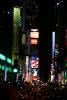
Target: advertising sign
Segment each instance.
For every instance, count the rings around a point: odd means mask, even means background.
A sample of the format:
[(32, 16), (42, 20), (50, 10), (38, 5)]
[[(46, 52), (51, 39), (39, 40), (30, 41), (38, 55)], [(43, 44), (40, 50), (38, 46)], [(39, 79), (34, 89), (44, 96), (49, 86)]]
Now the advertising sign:
[(31, 44), (38, 44), (38, 43), (37, 39), (31, 39)]
[(30, 32), (30, 38), (39, 38), (39, 32)]
[(39, 58), (37, 57), (32, 56), (30, 62), (31, 68), (38, 68), (39, 66)]

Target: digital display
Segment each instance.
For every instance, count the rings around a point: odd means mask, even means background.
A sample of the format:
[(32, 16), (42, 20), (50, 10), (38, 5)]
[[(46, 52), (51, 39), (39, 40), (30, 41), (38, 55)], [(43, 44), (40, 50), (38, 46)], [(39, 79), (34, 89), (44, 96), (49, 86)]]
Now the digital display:
[(30, 63), (31, 67), (32, 68), (38, 68), (39, 66), (39, 58), (37, 57), (33, 57), (35, 56), (31, 57)]

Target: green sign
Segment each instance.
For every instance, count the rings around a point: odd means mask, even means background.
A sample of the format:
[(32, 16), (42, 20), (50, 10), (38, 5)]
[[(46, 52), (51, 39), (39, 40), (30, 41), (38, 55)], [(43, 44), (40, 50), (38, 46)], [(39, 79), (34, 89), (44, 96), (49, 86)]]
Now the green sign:
[(13, 61), (9, 58), (7, 58), (7, 61), (10, 65), (12, 62)]
[(12, 70), (11, 67), (4, 66), (0, 65), (0, 70), (4, 70), (3, 71), (5, 70), (9, 72), (13, 71)]
[(0, 54), (0, 59), (5, 61), (6, 59), (6, 57), (2, 54)]

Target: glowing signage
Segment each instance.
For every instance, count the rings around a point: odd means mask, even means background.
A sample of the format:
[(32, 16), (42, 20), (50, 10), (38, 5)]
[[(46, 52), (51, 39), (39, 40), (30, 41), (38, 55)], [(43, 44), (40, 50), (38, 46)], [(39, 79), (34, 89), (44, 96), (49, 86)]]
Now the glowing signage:
[(30, 32), (30, 38), (39, 38), (39, 32)]
[(31, 29), (31, 31), (35, 31), (35, 32), (39, 30), (37, 29)]
[(8, 61), (6, 62), (10, 64), (12, 63), (12, 60), (9, 58), (5, 58), (7, 57), (2, 54), (0, 54), (0, 59), (4, 61)]
[(33, 67), (32, 72), (33, 76), (37, 76), (38, 74), (38, 69), (34, 68)]
[(11, 72), (13, 70), (9, 67), (0, 65), (0, 70), (5, 70)]
[(39, 76), (33, 76), (33, 80), (36, 80), (34, 81), (39, 80)]
[(2, 70), (6, 69), (5, 68), (5, 66), (2, 66)]
[(37, 39), (31, 39), (31, 44), (38, 44), (38, 43)]
[(55, 32), (52, 32), (52, 60), (54, 58), (55, 48)]
[(2, 54), (0, 54), (0, 59), (5, 61), (6, 59), (6, 57)]
[(31, 62), (30, 60), (31, 68), (38, 68), (39, 66), (39, 58), (37, 57), (31, 57)]
[(7, 61), (10, 65), (12, 62), (13, 61), (9, 58), (7, 58)]

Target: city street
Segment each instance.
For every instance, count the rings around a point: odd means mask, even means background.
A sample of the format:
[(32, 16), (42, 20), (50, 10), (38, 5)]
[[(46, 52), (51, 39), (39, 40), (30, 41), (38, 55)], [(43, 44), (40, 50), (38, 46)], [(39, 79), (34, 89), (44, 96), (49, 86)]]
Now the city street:
[(66, 0), (0, 0), (0, 100), (67, 100), (67, 5)]
[[(8, 100), (35, 100), (33, 99), (38, 100), (66, 100), (67, 96), (67, 86), (63, 87), (57, 83), (58, 82), (52, 83), (50, 82), (46, 84), (45, 82), (44, 84), (41, 80), (41, 82), (37, 82), (30, 84), (32, 83), (26, 82), (21, 83), (19, 82), (14, 83), (6, 82), (1, 82), (0, 85), (0, 98), (2, 98), (1, 100), (5, 100), (3, 98), (6, 98)], [(7, 87), (7, 91), (6, 89)], [(10, 98), (12, 99), (9, 99)]]

